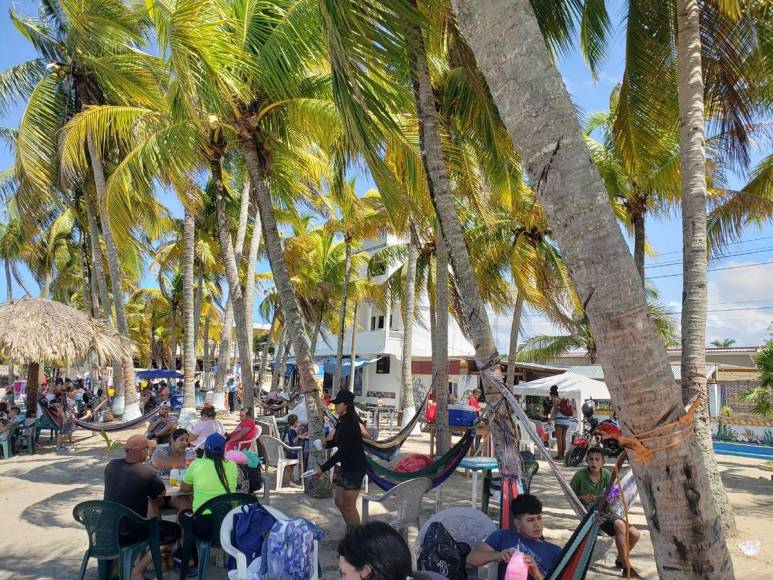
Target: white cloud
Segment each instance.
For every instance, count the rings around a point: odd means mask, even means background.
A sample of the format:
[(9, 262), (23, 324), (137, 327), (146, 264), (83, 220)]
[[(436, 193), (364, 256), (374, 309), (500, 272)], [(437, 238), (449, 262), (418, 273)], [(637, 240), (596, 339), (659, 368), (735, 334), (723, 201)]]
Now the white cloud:
[[(758, 345), (769, 336), (768, 327), (773, 321), (773, 304), (773, 266), (757, 266), (752, 267), (718, 271), (711, 273), (708, 285), (708, 299), (707, 340), (726, 338), (735, 338), (738, 346), (749, 346)], [(756, 262), (731, 262), (725, 266), (736, 266)]]

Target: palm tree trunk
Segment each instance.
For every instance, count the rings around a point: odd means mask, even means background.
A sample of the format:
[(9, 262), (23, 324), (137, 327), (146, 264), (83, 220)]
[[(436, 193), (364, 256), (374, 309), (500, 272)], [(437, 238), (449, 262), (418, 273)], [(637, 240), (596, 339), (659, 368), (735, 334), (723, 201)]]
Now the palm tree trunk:
[[(115, 310), (116, 326), (119, 333), (122, 337), (128, 352), (131, 353), (131, 342), (126, 314), (124, 306), (124, 297), (122, 275), (117, 248), (114, 241), (105, 198), (105, 178), (101, 155), (94, 143), (90, 135), (87, 139), (88, 149), (97, 197), (97, 211), (100, 221), (105, 244), (113, 294), (113, 303)], [(116, 397), (119, 409), (123, 401), (123, 416), (126, 421), (141, 416), (138, 400), (138, 393), (135, 387), (135, 375), (132, 355), (128, 354), (122, 362), (122, 379), (116, 386)]]
[(436, 442), (438, 454), (443, 454), (451, 448), (451, 437), (448, 422), (448, 317), (449, 310), (448, 285), (448, 252), (441, 236), (436, 235), (436, 253), (435, 316), (435, 334), (433, 338), (433, 385), (436, 401)]
[(231, 337), (234, 320), (233, 313), (233, 305), (230, 299), (228, 299), (223, 314), (223, 327), (222, 334), (219, 346), (218, 359), (218, 369), (215, 378), (213, 401), (215, 408), (221, 410), (226, 409), (225, 404), (224, 387), (230, 364)]
[(710, 490), (722, 524), (728, 530), (735, 529), (734, 515), (722, 482), (713, 449), (709, 419), (705, 353), (707, 306), (706, 166), (705, 159), (704, 114), (700, 26), (700, 6), (698, 0), (678, 0), (677, 6), (678, 50), (678, 94), (680, 117), (680, 156), (683, 230), (683, 282), (681, 323), (682, 335), (681, 368), (682, 397), (685, 402), (696, 396), (701, 400), (701, 408), (695, 419), (696, 438), (707, 470)]
[[(297, 367), (300, 377), (301, 390), (305, 395), (310, 440), (323, 439), (323, 412), (321, 388), (316, 379), (311, 352), (304, 332), (300, 309), (293, 291), (285, 260), (267, 181), (267, 177), (253, 135), (244, 135), (241, 139), (242, 148), (246, 158), (254, 198), (258, 206), (262, 225), (264, 240), (275, 283), (279, 294), (282, 312), (293, 344)], [(333, 494), (329, 478), (324, 473), (321, 477), (307, 479), (306, 492), (313, 497), (329, 497)], [(323, 462), (323, 454), (312, 445), (309, 458), (310, 465), (314, 466)]]
[[(86, 246), (86, 242), (83, 233), (81, 233), (79, 246), (81, 261), (82, 289), (84, 311), (90, 316), (94, 316), (93, 311), (93, 306), (91, 302), (91, 293), (89, 269)], [(8, 282), (10, 285), (10, 272), (7, 268), (7, 276)]]
[(285, 360), (284, 354), (287, 347), (287, 326), (286, 324), (282, 326), (275, 355), (275, 363), (272, 375), (271, 393), (277, 391), (279, 387), (280, 372), (283, 372), (281, 361)]
[[(657, 429), (666, 437), (642, 442), (655, 456), (649, 461), (632, 454), (632, 463), (653, 540), (658, 571), (661, 578), (732, 578), (732, 563), (707, 482), (705, 467), (696, 442), (673, 425), (685, 412), (679, 393), (675, 390), (667, 353), (649, 317), (640, 278), (610, 207), (601, 177), (590, 159), (577, 123), (576, 113), (547, 48), (529, 0), (491, 0), (485, 3), (467, 0), (453, 0), (459, 24), (476, 57), (499, 112), (515, 144), (520, 148), (524, 165), (570, 273), (574, 286), (588, 315), (601, 357), (606, 380), (625, 435), (631, 437)], [(473, 282), (473, 302), (466, 287), (459, 289), (476, 350), (476, 361), (483, 369), (484, 382), (491, 381), (490, 365), (496, 361), (496, 351), (489, 328), (474, 317), (486, 315)], [(433, 196), (459, 284), (475, 281), (450, 197), (438, 201), (436, 191)]]
[(312, 358), (315, 356), (318, 339), (320, 334), (325, 312), (326, 309), (324, 303), (320, 307), (320, 311), (319, 316), (315, 324), (312, 336), (310, 347), (310, 354)]
[[(201, 313), (203, 297), (203, 288), (204, 284), (203, 273), (203, 267), (197, 275), (197, 281), (194, 299), (194, 313), (193, 317), (194, 323), (193, 331), (194, 349), (194, 358), (197, 358), (199, 338)], [(194, 266), (195, 264), (195, 247), (194, 249)]]
[[(244, 304), (250, 339), (250, 348), (249, 355), (251, 368), (254, 368), (254, 354), (252, 346), (253, 327), (252, 323), (253, 319), (253, 309), (256, 280), (256, 271), (257, 257), (261, 239), (261, 229), (259, 216), (256, 209), (251, 240), (248, 253), (245, 284), (244, 291)], [(249, 392), (245, 390), (243, 394), (243, 403), (246, 408), (254, 408), (255, 389), (251, 389)], [(246, 198), (250, 199), (248, 193)], [(260, 387), (260, 383), (258, 383), (258, 390)]]
[(194, 337), (195, 333), (194, 308), (194, 275), (195, 219), (193, 214), (186, 207), (184, 217), (184, 231), (183, 236), (184, 244), (183, 267), (183, 301), (182, 305), (183, 317), (183, 405), (179, 420), (182, 426), (192, 421), (195, 415), (196, 402), (194, 381), (196, 362)]
[[(233, 304), (229, 291), (229, 295), (224, 309), (223, 324), (224, 331), (221, 338), (218, 355), (218, 371), (215, 377), (213, 404), (217, 409), (225, 409), (224, 386), (230, 363), (230, 358), (232, 335), (232, 330), (234, 323)], [(236, 259), (239, 264), (243, 253), (244, 242), (249, 214), (249, 184), (245, 182), (240, 203), (240, 207), (235, 246)]]
[(506, 384), (511, 391), (515, 383), (515, 367), (518, 345), (518, 340), (520, 329), (520, 325), (524, 301), (522, 292), (516, 290), (517, 293), (512, 320), (509, 347), (507, 372), (506, 379)]
[(345, 264), (344, 281), (341, 294), (341, 309), (339, 319), (339, 327), (336, 351), (336, 363), (332, 383), (331, 393), (334, 397), (340, 388), (342, 371), (343, 346), (345, 333), (348, 287), (351, 275), (351, 258), (352, 250), (350, 241), (346, 238), (345, 243)]
[(350, 373), (348, 379), (348, 389), (350, 392), (354, 392), (355, 376), (356, 346), (357, 324), (356, 325), (358, 306), (358, 302), (354, 303), (351, 341), (350, 360)]
[(203, 369), (204, 379), (203, 383), (206, 390), (209, 390), (211, 368), (210, 351), (210, 335), (211, 311), (209, 311), (205, 318), (203, 333)]
[[(219, 158), (212, 158), (209, 162), (214, 186), (218, 225), (221, 248), (223, 254), (226, 277), (229, 285), (230, 293), (236, 325), (243, 392), (248, 393), (253, 391), (254, 386), (251, 351), (252, 347), (251, 342), (252, 314), (245, 311), (244, 300), (238, 270), (238, 264), (232, 243), (227, 217), (225, 204), (221, 162)], [(246, 332), (249, 327), (250, 332)]]
[(25, 284), (22, 276), (21, 276), (15, 263), (11, 263), (11, 268), (14, 278), (19, 286), (22, 288), (26, 296), (31, 296), (31, 293)]
[[(92, 263), (92, 267), (94, 275), (99, 292), (99, 302), (101, 306), (101, 314), (107, 325), (111, 328), (113, 328), (111, 305), (104, 268), (102, 251), (99, 241), (99, 228), (91, 196), (85, 193), (84, 200), (86, 209), (90, 244), (91, 244)], [(121, 372), (121, 364), (119, 360), (113, 360), (112, 364), (113, 370), (113, 378), (114, 382), (120, 379)]]
[(634, 260), (643, 285), (645, 285), (645, 217), (644, 213), (640, 211), (636, 211), (632, 217), (634, 236)]
[(256, 383), (258, 394), (260, 394), (265, 380), (266, 372), (268, 365), (268, 359), (270, 348), (272, 344), (272, 337), (276, 327), (278, 316), (277, 310), (275, 308), (272, 318), (268, 334), (261, 357), (260, 369)]
[(170, 312), (171, 318), (171, 342), (170, 347), (171, 351), (170, 362), (170, 368), (173, 370), (177, 370), (177, 357), (176, 353), (177, 349), (177, 323), (176, 308), (172, 307)]
[(415, 295), (418, 252), (413, 234), (412, 232), (408, 246), (408, 256), (406, 264), (406, 274), (403, 316), (402, 372), (401, 385), (400, 407), (403, 411), (402, 417), (403, 423), (407, 422), (415, 415), (411, 366), (412, 362), (412, 349), (413, 327), (415, 316)]
[[(11, 273), (10, 262), (6, 259), (4, 262), (6, 281), (6, 288), (7, 302), (10, 303), (13, 299), (12, 278)], [(12, 385), (14, 381), (14, 362), (12, 358), (9, 358), (8, 365), (8, 384)]]

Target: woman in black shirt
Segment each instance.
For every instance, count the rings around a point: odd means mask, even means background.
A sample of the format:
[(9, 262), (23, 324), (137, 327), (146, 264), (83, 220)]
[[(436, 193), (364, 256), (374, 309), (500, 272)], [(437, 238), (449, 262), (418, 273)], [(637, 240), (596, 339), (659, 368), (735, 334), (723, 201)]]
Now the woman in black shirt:
[(336, 413), (339, 417), (337, 428), (328, 435), (327, 448), (337, 447), (337, 452), (326, 462), (317, 468), (317, 474), (321, 474), (340, 462), (340, 467), (336, 472), (333, 482), (335, 486), (335, 503), (349, 528), (360, 525), (360, 516), (357, 510), (356, 503), (365, 474), (366, 468), (366, 461), (363, 444), (362, 425), (354, 406), (354, 395), (349, 391), (341, 389), (333, 401)]

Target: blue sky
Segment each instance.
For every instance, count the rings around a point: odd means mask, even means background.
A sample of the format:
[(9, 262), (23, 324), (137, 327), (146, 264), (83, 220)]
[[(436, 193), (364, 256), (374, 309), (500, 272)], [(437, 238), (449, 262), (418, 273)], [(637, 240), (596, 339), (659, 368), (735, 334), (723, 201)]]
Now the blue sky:
[[(708, 340), (727, 337), (736, 339), (738, 345), (756, 345), (768, 336), (768, 327), (773, 321), (773, 223), (764, 227), (747, 230), (741, 243), (731, 246), (728, 257), (711, 263), (709, 275), (709, 316), (707, 332)], [(581, 113), (607, 109), (610, 92), (622, 76), (624, 64), (624, 16), (618, 9), (613, 15), (615, 38), (597, 80), (593, 78), (579, 55), (574, 53), (562, 57), (559, 66), (567, 88)], [(658, 289), (662, 300), (678, 315), (681, 301), (681, 226), (678, 215), (650, 217), (647, 223), (649, 243), (657, 255), (647, 257), (647, 276)], [(35, 56), (30, 46), (14, 28), (7, 16), (8, 0), (0, 3), (4, 9), (0, 15), (0, 68), (4, 69)], [(522, 333), (527, 336), (551, 331), (548, 322), (538, 314), (528, 313)], [(506, 350), (509, 333), (509, 317), (493, 317), (492, 323), (500, 348)], [(177, 217), (182, 215), (181, 207), (172, 195), (161, 193), (161, 199)], [(18, 1), (14, 4), (23, 12), (34, 14), (36, 3), (29, 0)], [(16, 110), (0, 121), (4, 126), (16, 126), (22, 111)], [(357, 190), (364, 191), (373, 186), (368, 175), (359, 176)], [(12, 162), (8, 149), (0, 149), (0, 167), (6, 167)], [(739, 187), (743, 182), (742, 175), (731, 179), (730, 187)], [(4, 277), (0, 276), (0, 296), (5, 297), (6, 293)], [(754, 157), (758, 161), (765, 152), (757, 150)], [(259, 270), (268, 271), (268, 263), (259, 264)], [(37, 288), (36, 284), (27, 276), (29, 288)], [(21, 296), (21, 289), (14, 288), (14, 296)], [(155, 284), (150, 276), (145, 285)]]

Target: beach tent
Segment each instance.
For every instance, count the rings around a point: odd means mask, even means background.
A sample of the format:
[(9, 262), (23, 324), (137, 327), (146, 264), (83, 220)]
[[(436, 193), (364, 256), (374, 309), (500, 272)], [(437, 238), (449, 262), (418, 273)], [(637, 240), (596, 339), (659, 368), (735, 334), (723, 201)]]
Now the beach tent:
[(156, 379), (183, 379), (183, 374), (177, 371), (169, 369), (149, 369), (147, 370), (136, 372), (136, 377), (139, 379), (155, 380)]
[(591, 398), (597, 401), (610, 399), (610, 394), (604, 382), (586, 377), (572, 372), (565, 373), (518, 384), (513, 387), (513, 393), (519, 395), (548, 396), (551, 385), (557, 385), (560, 397), (573, 399), (578, 412), (584, 401)]

